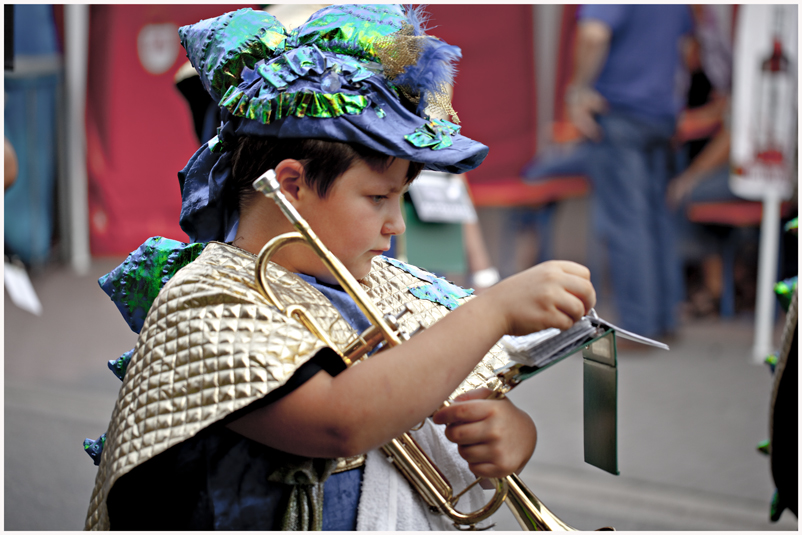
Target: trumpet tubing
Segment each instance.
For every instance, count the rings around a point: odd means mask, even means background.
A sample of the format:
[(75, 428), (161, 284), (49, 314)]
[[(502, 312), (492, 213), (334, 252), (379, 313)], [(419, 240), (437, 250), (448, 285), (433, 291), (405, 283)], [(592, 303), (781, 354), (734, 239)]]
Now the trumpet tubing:
[[(308, 224), (282, 194), (273, 170), (268, 170), (253, 183), (254, 188), (274, 200), (297, 231), (276, 236), (264, 246), (257, 258), (255, 279), (262, 295), (282, 312), (297, 318), (322, 341), (340, 354), (349, 366), (383, 342), (390, 347), (398, 345), (410, 336), (400, 332), (398, 320), (407, 310), (403, 310), (397, 315), (383, 315), (351, 274), (318, 238)], [(302, 243), (312, 248), (372, 324), (342, 351), (330, 340), (328, 335), (304, 309), (296, 305), (285, 307), (270, 287), (265, 274), (265, 269), (274, 253), (284, 245)], [(493, 498), (482, 508), (470, 513), (462, 513), (455, 508), (459, 498), (467, 489), (455, 496), (451, 485), (409, 433), (404, 433), (382, 447), (383, 451), (416, 490), (431, 509), (447, 516), (457, 527), (466, 526), (471, 529), (494, 514), (502, 503), (507, 503), (523, 530), (575, 530), (552, 514), (523, 483), (517, 475), (491, 480), (496, 488)], [(506, 391), (514, 385), (507, 385)]]

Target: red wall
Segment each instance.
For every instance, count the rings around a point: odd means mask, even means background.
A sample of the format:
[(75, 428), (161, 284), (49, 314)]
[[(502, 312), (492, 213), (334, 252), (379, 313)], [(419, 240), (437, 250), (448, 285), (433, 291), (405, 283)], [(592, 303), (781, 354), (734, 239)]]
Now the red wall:
[(198, 147), (194, 134), (189, 109), (173, 82), (176, 71), (186, 60), (186, 53), (180, 45), (177, 32), (166, 31), (165, 36), (172, 36), (172, 43), (150, 40), (155, 55), (177, 45), (178, 51), (171, 63), (171, 54), (163, 54), (170, 66), (162, 73), (154, 74), (145, 69), (138, 53), (138, 37), (142, 29), (150, 25), (173, 25), (178, 28), (243, 6), (188, 4), (184, 5), (91, 5), (90, 10), (90, 49), (86, 122), (89, 190), (90, 246), (93, 255), (124, 255), (135, 249), (150, 236), (159, 235), (185, 241), (187, 237), (178, 225), (181, 202), (177, 174)]
[[(194, 136), (190, 111), (172, 82), (177, 70), (187, 59), (174, 31), (165, 33), (176, 41), (160, 44), (166, 49), (177, 44), (179, 53), (163, 73), (154, 74), (145, 69), (137, 50), (137, 38), (144, 27), (171, 24), (178, 28), (243, 6), (191, 4), (183, 5), (92, 5), (90, 11), (90, 51), (87, 108), (87, 136), (89, 187), (90, 246), (93, 255), (126, 255), (149, 237), (159, 235), (183, 241), (188, 239), (179, 226), (180, 194), (176, 175), (198, 147)], [(517, 178), (520, 169), (536, 151), (536, 107), (532, 5), (429, 5), (431, 34), (461, 47), (463, 55), (455, 85), (454, 106), (463, 122), (463, 133), (488, 145), (491, 150), (483, 166), (468, 175), (473, 183)]]
[(468, 173), (469, 180), (475, 183), (518, 179), (520, 169), (535, 155), (537, 126), (533, 18), (533, 5), (528, 5), (439, 4), (426, 6), (427, 11), (431, 14), (428, 33), (460, 47), (464, 56), (458, 67), (453, 105), (462, 123), (462, 133), (487, 145), (491, 149), (485, 161), (477, 170)]

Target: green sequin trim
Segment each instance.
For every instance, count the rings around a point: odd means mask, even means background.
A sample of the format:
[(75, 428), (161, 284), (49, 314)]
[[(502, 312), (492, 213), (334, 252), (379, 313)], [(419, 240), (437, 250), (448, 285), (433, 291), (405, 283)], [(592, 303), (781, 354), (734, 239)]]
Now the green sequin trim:
[(85, 439), (83, 445), (85, 450), (93, 460), (96, 467), (100, 464), (102, 452), (106, 442), (106, 434), (104, 433), (96, 440), (88, 439), (90, 438)]
[(788, 279), (775, 283), (774, 291), (784, 311), (788, 312), (793, 295), (797, 291), (798, 277), (795, 276)]
[(221, 152), (223, 148), (223, 143), (219, 140), (218, 136), (213, 137), (215, 138), (210, 139), (207, 143), (208, 148), (212, 152)]
[(225, 107), (234, 115), (260, 121), (261, 123), (266, 124), (291, 116), (299, 117), (330, 118), (346, 115), (358, 115), (368, 107), (370, 102), (366, 96), (341, 93), (333, 93), (329, 94), (308, 92), (286, 93), (280, 93), (276, 98), (271, 100), (256, 98), (251, 99), (239, 89), (232, 87), (224, 96), (220, 103), (220, 107)]
[(108, 361), (108, 367), (114, 374), (118, 379), (123, 380), (125, 375), (127, 371), (127, 369), (134, 352), (134, 348), (125, 353), (117, 359), (112, 360)]
[(422, 126), (418, 128), (411, 134), (404, 136), (406, 140), (414, 146), (420, 148), (430, 147), (433, 150), (441, 150), (449, 147), (453, 144), (451, 136), (459, 133), (461, 127), (448, 121), (439, 119), (433, 119)]
[(380, 64), (362, 63), (351, 57), (342, 55), (330, 56), (324, 56), (316, 46), (305, 46), (290, 50), (275, 60), (268, 63), (261, 63), (256, 66), (256, 73), (277, 91), (283, 91), (291, 83), (300, 78), (309, 76), (310, 71), (316, 75), (323, 76), (324, 72), (328, 70), (333, 71), (339, 74), (350, 83), (354, 84), (382, 72)]
[(777, 522), (780, 518), (783, 512), (787, 507), (787, 505), (784, 500), (782, 500), (777, 489), (775, 489), (772, 498), (770, 506), (770, 518), (771, 522)]
[(450, 282), (431, 273), (393, 258), (386, 257), (382, 257), (386, 262), (430, 284), (408, 289), (413, 295), (420, 299), (428, 300), (442, 305), (451, 310), (455, 310), (460, 304), (458, 300), (469, 296), (474, 293), (474, 289), (465, 289)]

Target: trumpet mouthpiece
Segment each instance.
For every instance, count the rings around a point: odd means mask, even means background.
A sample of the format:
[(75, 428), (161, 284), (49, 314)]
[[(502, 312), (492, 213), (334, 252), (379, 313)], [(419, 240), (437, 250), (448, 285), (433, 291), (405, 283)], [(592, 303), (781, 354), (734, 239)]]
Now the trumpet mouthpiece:
[(253, 184), (254, 189), (266, 195), (272, 195), (280, 189), (279, 183), (276, 179), (275, 173), (272, 169), (267, 171), (255, 180)]

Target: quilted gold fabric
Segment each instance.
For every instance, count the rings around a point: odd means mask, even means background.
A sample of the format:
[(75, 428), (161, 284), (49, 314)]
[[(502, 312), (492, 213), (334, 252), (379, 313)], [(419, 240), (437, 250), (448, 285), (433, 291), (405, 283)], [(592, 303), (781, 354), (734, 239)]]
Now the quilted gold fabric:
[[(141, 332), (113, 411), (86, 520), (86, 530), (110, 529), (106, 498), (116, 480), (137, 466), (230, 414), (254, 402), (285, 383), (298, 368), (326, 346), (298, 322), (285, 316), (266, 302), (254, 283), (255, 256), (238, 248), (219, 243), (210, 243), (197, 260), (178, 272), (163, 289), (152, 306)], [(427, 283), (377, 258), (370, 275), (361, 283), (382, 312), (395, 312), (408, 303), (414, 312), (402, 318), (402, 325), (411, 332), (419, 324), (429, 327), (449, 311), (441, 305), (416, 298), (408, 291), (409, 287)], [(301, 304), (328, 331), (333, 342), (342, 348), (357, 335), (325, 297), (313, 287), (279, 266), (271, 264), (268, 270), (269, 282), (285, 304)], [(494, 386), (494, 370), (507, 362), (506, 356), (497, 345), (452, 395), (483, 385)]]
[[(362, 282), (369, 296), (382, 312), (397, 312), (405, 305), (409, 306), (413, 312), (403, 316), (400, 321), (403, 331), (413, 332), (419, 324), (427, 328), (450, 312), (445, 306), (416, 297), (407, 289), (429, 284), (377, 258), (369, 275)], [(509, 363), (509, 358), (500, 345), (496, 344), (473, 371), (451, 395), (450, 399), (466, 391), (484, 386), (495, 389), (499, 384), (493, 371)], [(470, 296), (459, 300), (461, 304), (474, 297)]]

